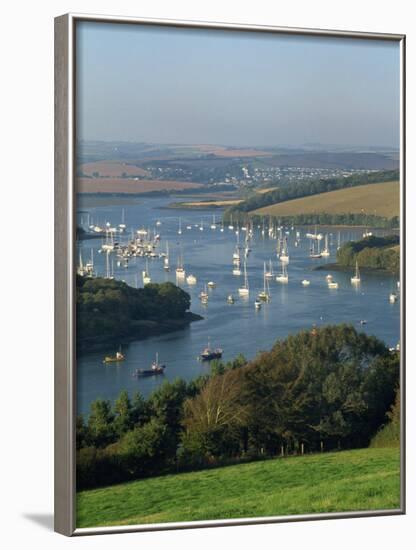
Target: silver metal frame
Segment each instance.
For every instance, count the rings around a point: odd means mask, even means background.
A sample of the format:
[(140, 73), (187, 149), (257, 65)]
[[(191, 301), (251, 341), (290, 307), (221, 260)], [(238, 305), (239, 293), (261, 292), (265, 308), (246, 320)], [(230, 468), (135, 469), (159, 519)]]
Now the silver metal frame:
[[(55, 18), (55, 368), (55, 448), (55, 531), (68, 536), (141, 531), (148, 531), (235, 525), (256, 524), (405, 514), (405, 284), (405, 98), (405, 35), (331, 30), (229, 24), (113, 16), (97, 16), (81, 14), (68, 14)], [(75, 266), (74, 262), (75, 226), (74, 156), (76, 131), (75, 120), (75, 29), (78, 21), (174, 27), (285, 34), (294, 34), (306, 36), (339, 37), (367, 40), (383, 40), (399, 42), (401, 50), (401, 134), (400, 157), (401, 201), (401, 241), (402, 245), (401, 264), (401, 389), (401, 503), (398, 509), (251, 518), (235, 520), (223, 520), (89, 528), (76, 529), (75, 437), (76, 389), (75, 338)]]

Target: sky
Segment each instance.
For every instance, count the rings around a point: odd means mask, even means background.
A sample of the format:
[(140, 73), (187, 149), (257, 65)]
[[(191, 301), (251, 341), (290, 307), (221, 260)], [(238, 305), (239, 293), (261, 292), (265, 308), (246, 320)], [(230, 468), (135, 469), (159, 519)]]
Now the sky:
[(400, 52), (398, 42), (198, 29), (106, 23), (78, 22), (77, 27), (77, 138), (81, 140), (121, 141), (182, 144), (214, 144), (244, 146), (297, 146), (307, 143), (356, 146), (398, 147), (400, 130)]

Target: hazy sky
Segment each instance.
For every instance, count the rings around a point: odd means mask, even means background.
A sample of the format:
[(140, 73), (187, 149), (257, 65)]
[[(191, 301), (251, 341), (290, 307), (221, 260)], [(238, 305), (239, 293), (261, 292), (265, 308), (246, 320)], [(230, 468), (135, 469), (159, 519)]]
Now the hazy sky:
[(318, 142), (327, 144), (399, 146), (400, 55), (398, 43), (389, 42), (202, 30), (78, 22), (77, 52), (78, 74), (78, 139), (141, 141), (159, 143), (201, 143), (235, 145), (298, 145), (309, 142)]

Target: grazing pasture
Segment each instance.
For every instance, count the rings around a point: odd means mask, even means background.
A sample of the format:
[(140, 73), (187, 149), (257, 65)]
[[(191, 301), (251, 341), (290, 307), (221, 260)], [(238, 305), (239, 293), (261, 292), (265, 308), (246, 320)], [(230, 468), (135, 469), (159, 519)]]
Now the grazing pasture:
[(80, 492), (77, 497), (77, 528), (187, 521), (250, 518), (281, 515), (390, 509), (398, 509), (400, 504), (400, 461), (398, 448), (374, 448), (273, 459), (201, 471), (169, 475), (130, 482), (110, 487)]
[(110, 160), (108, 161), (104, 160), (95, 162), (85, 163), (79, 166), (79, 171), (86, 176), (92, 176), (98, 173), (100, 177), (108, 177), (115, 178), (122, 177), (124, 173), (127, 177), (142, 176), (148, 176), (148, 172), (142, 168), (130, 163), (126, 163), (116, 160)]
[(290, 200), (271, 205), (252, 211), (251, 214), (261, 215), (286, 216), (305, 214), (316, 214), (326, 212), (330, 214), (362, 213), (390, 218), (400, 214), (400, 191), (399, 182), (385, 182), (346, 188)]

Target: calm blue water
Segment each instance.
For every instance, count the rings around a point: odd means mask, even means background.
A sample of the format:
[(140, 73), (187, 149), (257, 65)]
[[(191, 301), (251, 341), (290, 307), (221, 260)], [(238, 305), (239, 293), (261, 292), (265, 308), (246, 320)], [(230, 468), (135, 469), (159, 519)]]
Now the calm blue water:
[[(326, 259), (313, 260), (309, 258), (310, 241), (303, 236), (310, 229), (300, 228), (301, 238), (298, 248), (294, 246), (295, 230), (288, 235), (290, 260), (288, 267), (289, 284), (270, 281), (271, 302), (263, 305), (260, 311), (255, 311), (254, 302), (258, 292), (263, 288), (263, 262), (272, 259), (274, 270), (279, 271), (275, 250), (277, 241), (261, 236), (260, 230), (255, 231), (247, 266), (250, 290), (249, 300), (239, 299), (237, 291), (244, 277), (232, 276), (232, 256), (236, 243), (236, 234), (226, 227), (223, 231), (210, 229), (213, 214), (220, 220), (220, 211), (167, 210), (161, 207), (172, 202), (172, 198), (149, 198), (129, 200), (126, 204), (108, 204), (109, 199), (82, 198), (79, 202), (78, 221), (87, 224), (87, 212), (95, 223), (120, 224), (123, 209), (127, 228), (154, 228), (157, 219), (163, 223), (157, 230), (161, 235), (160, 251), (165, 251), (165, 242), (169, 242), (171, 270), (168, 274), (163, 269), (161, 259), (149, 260), (149, 270), (153, 282), (175, 281), (176, 258), (182, 246), (185, 271), (198, 277), (196, 286), (180, 285), (192, 296), (191, 310), (203, 316), (204, 320), (192, 323), (190, 327), (184, 330), (123, 345), (127, 360), (117, 365), (103, 365), (102, 360), (105, 353), (115, 353), (113, 348), (80, 356), (77, 361), (77, 407), (79, 413), (87, 413), (91, 402), (99, 397), (114, 400), (123, 388), (132, 393), (139, 390), (145, 397), (165, 379), (172, 380), (179, 377), (189, 380), (207, 371), (208, 365), (197, 360), (199, 353), (206, 345), (209, 337), (213, 347), (223, 347), (225, 360), (231, 359), (240, 353), (251, 359), (258, 351), (269, 349), (277, 339), (313, 325), (347, 322), (354, 324), (358, 329), (377, 336), (391, 346), (395, 346), (399, 340), (400, 326), (400, 303), (390, 304), (388, 298), (390, 292), (396, 289), (397, 278), (385, 274), (361, 273), (361, 286), (354, 288), (350, 282), (351, 273), (331, 272), (339, 285), (339, 290), (329, 290), (325, 278), (327, 271), (312, 270), (315, 266), (335, 261), (338, 230), (328, 229), (334, 233), (330, 238), (332, 256)], [(114, 259), (114, 276), (133, 286), (142, 284), (141, 273), (145, 266), (144, 258), (133, 258), (127, 268), (118, 267)], [(94, 248), (94, 263), (99, 275), (105, 275), (105, 255), (97, 253), (102, 244), (100, 239), (79, 242), (85, 262)], [(138, 379), (131, 376), (135, 368), (148, 368), (156, 353), (167, 366), (164, 376)], [(201, 305), (198, 295), (204, 284), (212, 280), (218, 284), (210, 293), (208, 306)], [(345, 229), (341, 231), (341, 242), (362, 238), (362, 230)], [(235, 305), (226, 304), (226, 298), (231, 292), (236, 299)], [(179, 215), (182, 220), (182, 236), (177, 235)], [(311, 281), (310, 287), (302, 287), (301, 282), (305, 277)], [(193, 226), (203, 221), (204, 232)], [(361, 319), (368, 321), (366, 325), (360, 326)], [(186, 225), (193, 225), (191, 230), (186, 230)], [(375, 231), (379, 236), (386, 232)], [(245, 237), (240, 231), (240, 241)]]

